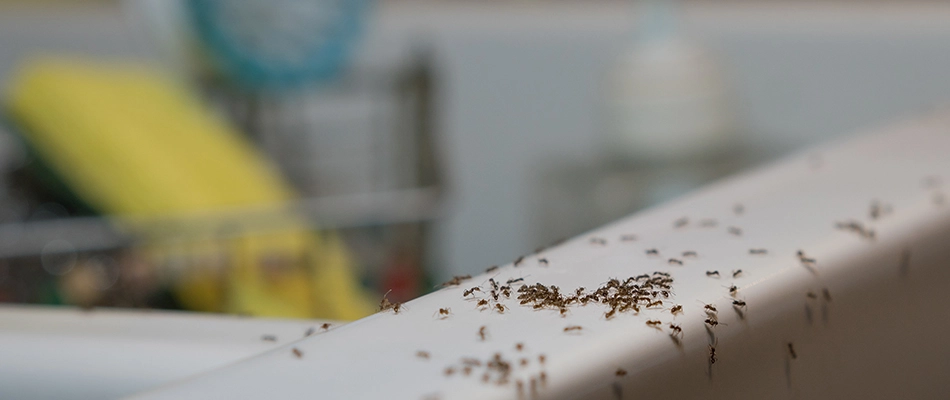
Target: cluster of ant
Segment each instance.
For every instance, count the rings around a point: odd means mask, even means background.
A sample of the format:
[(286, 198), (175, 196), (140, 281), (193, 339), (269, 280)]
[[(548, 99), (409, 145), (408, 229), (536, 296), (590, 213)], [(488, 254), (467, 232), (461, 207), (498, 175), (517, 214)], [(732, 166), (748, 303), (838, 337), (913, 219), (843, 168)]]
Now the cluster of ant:
[(563, 294), (557, 286), (547, 286), (540, 283), (527, 286), (523, 286), (518, 289), (518, 298), (522, 305), (530, 305), (535, 309), (557, 309), (563, 317), (567, 314), (569, 305), (586, 305), (590, 303), (600, 303), (608, 306), (609, 310), (605, 312), (605, 318), (610, 319), (618, 312), (622, 313), (628, 311), (640, 312), (641, 307), (649, 308), (662, 307), (664, 302), (659, 297), (667, 298), (671, 296), (673, 280), (668, 273), (660, 272), (655, 272), (651, 275), (645, 274), (635, 277), (631, 277), (623, 281), (614, 278), (593, 291), (588, 292), (582, 287), (569, 294)]
[[(512, 375), (515, 365), (515, 361), (506, 359), (499, 353), (495, 353), (492, 357), (484, 361), (471, 357), (462, 358), (459, 364), (448, 366), (444, 371), (445, 376), (452, 376), (457, 373), (463, 376), (480, 375), (482, 382), (486, 384), (495, 384), (501, 386), (509, 385), (512, 381)], [(527, 381), (532, 399), (538, 397), (539, 387), (547, 384), (547, 373), (543, 370), (536, 376), (532, 376)], [(524, 379), (516, 379), (515, 382), (518, 398), (524, 398), (526, 386)], [(528, 357), (522, 357), (516, 362), (522, 369), (529, 366), (531, 361)], [(543, 368), (546, 358), (544, 354), (537, 357), (539, 363)], [(525, 346), (521, 343), (517, 343), (515, 348), (519, 353), (523, 351)], [(420, 352), (419, 357), (428, 359), (428, 353)]]
[(499, 313), (504, 313), (508, 307), (501, 303), (502, 300), (511, 297), (512, 291), (511, 285), (518, 282), (522, 282), (523, 278), (510, 279), (503, 285), (498, 283), (494, 278), (489, 278), (490, 288), (485, 298), (479, 298), (475, 296), (476, 292), (483, 293), (482, 289), (479, 285), (463, 291), (463, 298), (477, 301), (476, 307), (480, 309), (491, 309)]
[(865, 227), (862, 223), (853, 220), (845, 222), (836, 222), (835, 225), (836, 229), (848, 231), (853, 232), (866, 239), (875, 239), (875, 230)]

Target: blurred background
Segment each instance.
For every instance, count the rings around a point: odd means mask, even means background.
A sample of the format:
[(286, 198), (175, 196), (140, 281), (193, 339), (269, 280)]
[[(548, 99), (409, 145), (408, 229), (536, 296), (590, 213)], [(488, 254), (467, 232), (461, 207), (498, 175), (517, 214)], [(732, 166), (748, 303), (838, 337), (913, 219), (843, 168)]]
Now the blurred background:
[(0, 11), (0, 302), (175, 309), (266, 316), (353, 319), (369, 314), (383, 294), (399, 302), (424, 294), (453, 275), (471, 274), (684, 193), (700, 185), (813, 144), (908, 114), (927, 112), (950, 99), (950, 5), (939, 2), (891, 1), (512, 1), (289, 0), (271, 1), (176, 0), (3, 1)]

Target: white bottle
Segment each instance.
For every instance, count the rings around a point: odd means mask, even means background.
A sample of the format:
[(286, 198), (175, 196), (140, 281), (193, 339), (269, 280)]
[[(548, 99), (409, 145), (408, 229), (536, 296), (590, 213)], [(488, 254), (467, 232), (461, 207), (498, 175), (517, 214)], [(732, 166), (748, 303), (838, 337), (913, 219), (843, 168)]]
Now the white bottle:
[(643, 12), (638, 40), (619, 57), (609, 75), (606, 89), (611, 152), (623, 159), (650, 162), (678, 162), (715, 155), (734, 142), (736, 133), (727, 85), (717, 65), (707, 52), (687, 39), (675, 26), (675, 2), (671, 0), (647, 0), (637, 9)]

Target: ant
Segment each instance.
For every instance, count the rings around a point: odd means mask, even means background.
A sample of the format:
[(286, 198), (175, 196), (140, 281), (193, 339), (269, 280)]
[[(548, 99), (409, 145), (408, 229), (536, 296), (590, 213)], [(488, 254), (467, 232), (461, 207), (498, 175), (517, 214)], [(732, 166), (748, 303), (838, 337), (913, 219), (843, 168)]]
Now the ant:
[(549, 264), (547, 258), (539, 258), (538, 261), (539, 264), (544, 266), (548, 266)]
[(607, 243), (606, 239), (595, 237), (590, 239), (590, 243), (593, 244), (603, 246), (607, 244)]
[(519, 256), (513, 263), (514, 266), (518, 266), (523, 262), (524, 258), (524, 256)]
[(546, 356), (543, 354), (542, 354), (538, 356), (539, 363), (542, 365), (544, 365), (546, 360)]
[(463, 275), (461, 276), (454, 276), (453, 278), (446, 282), (441, 285), (441, 287), (456, 286), (460, 284), (463, 281), (471, 279), (471, 275)]
[(658, 326), (662, 325), (662, 321), (656, 320), (647, 320), (646, 323), (646, 325), (650, 326), (650, 327), (659, 329)]
[(626, 235), (621, 235), (620, 240), (625, 242), (638, 240), (637, 239), (637, 236), (632, 234), (624, 234)]
[(684, 251), (682, 254), (683, 257), (692, 257), (694, 258), (698, 256), (696, 251)]
[(463, 292), (463, 297), (466, 297), (470, 295), (474, 294), (474, 292), (481, 292), (481, 288), (479, 287), (473, 287), (464, 291)]
[(734, 284), (729, 287), (729, 292), (731, 296), (735, 297), (737, 293), (738, 289), (738, 287)]
[(732, 271), (732, 274), (733, 278), (736, 278), (743, 274), (743, 271), (740, 269)]
[(704, 322), (710, 326), (713, 327), (717, 326), (719, 323), (716, 319), (712, 318), (707, 318)]
[(714, 276), (717, 278), (721, 277), (718, 271), (706, 271), (706, 275), (710, 277)]
[(717, 360), (716, 353), (716, 349), (713, 345), (709, 345), (710, 352), (710, 356), (709, 360), (710, 364), (714, 364)]
[(493, 265), (485, 270), (486, 273), (489, 273), (498, 270), (499, 266), (495, 265)]
[(760, 249), (750, 249), (749, 252), (750, 254), (757, 255), (762, 255), (767, 254), (767, 251), (768, 250), (759, 248)]
[(277, 342), (277, 337), (274, 335), (263, 335), (262, 338), (263, 341)]
[(787, 345), (789, 353), (792, 359), (797, 359), (797, 354), (794, 349), (793, 345), (790, 341)]
[(525, 367), (527, 367), (529, 363), (529, 360), (526, 358), (521, 358), (519, 362), (520, 366)]
[(455, 368), (453, 367), (447, 367), (444, 371), (445, 376), (450, 376), (454, 374), (455, 372)]
[(383, 298), (380, 302), (379, 307), (380, 312), (387, 310), (392, 309), (395, 314), (398, 314), (402, 308), (402, 304), (398, 302), (390, 302), (387, 297), (392, 290), (392, 288), (384, 294)]
[(618, 368), (615, 373), (615, 376), (620, 377), (626, 376), (627, 375), (627, 371), (621, 368)]
[(569, 309), (561, 307), (559, 311), (561, 318), (566, 317), (568, 310)]
[(498, 313), (504, 313), (507, 307), (502, 304), (498, 303), (496, 303), (494, 307)]
[(671, 323), (670, 322), (669, 326), (671, 330), (671, 335), (675, 336), (678, 335), (682, 337), (682, 328), (678, 325)]
[(509, 279), (506, 283), (508, 285), (519, 282), (523, 282), (524, 280), (523, 276), (522, 278), (513, 279)]
[(738, 308), (745, 307), (746, 307), (746, 302), (742, 300), (733, 300), (732, 304), (734, 304), (732, 305)]
[(678, 265), (682, 266), (683, 264), (684, 263), (680, 260), (674, 258), (670, 258), (668, 261), (669, 264), (674, 265)]
[(420, 358), (428, 360), (430, 358), (430, 354), (428, 352), (424, 351), (417, 351), (416, 355), (419, 359)]
[(572, 326), (568, 326), (563, 329), (564, 332), (580, 331), (584, 328), (583, 327), (576, 325), (570, 325)]
[(488, 306), (489, 302), (487, 299), (481, 299), (479, 300), (478, 301), (476, 307), (477, 308)]
[(324, 323), (321, 325), (321, 329), (323, 329), (325, 331), (329, 330), (332, 325), (333, 324), (328, 323)]
[(464, 366), (466, 367), (463, 367), (463, 375), (468, 376), (470, 375), (472, 371), (472, 367), (468, 366)]
[(646, 252), (647, 255), (654, 255), (658, 256), (659, 255), (659, 251), (657, 249), (653, 248), (651, 249), (647, 249)]
[(823, 288), (822, 291), (824, 299), (828, 302), (831, 302), (831, 296), (829, 291), (827, 288)]
[(817, 262), (814, 258), (810, 258), (806, 257), (804, 252), (801, 250), (797, 250), (797, 255), (802, 263), (807, 264), (813, 264)]
[(448, 317), (451, 313), (451, 309), (447, 307), (445, 308), (440, 308), (437, 312), (441, 319), (444, 319)]
[(706, 310), (707, 314), (711, 313), (713, 314), (718, 313), (718, 311), (714, 304), (704, 304), (704, 309)]
[(524, 346), (524, 344), (520, 342), (515, 345), (516, 350), (520, 352), (521, 351), (523, 350)]
[(661, 300), (656, 300), (658, 301), (653, 301), (649, 303), (648, 302), (647, 308), (658, 307), (662, 307), (663, 303), (663, 301)]
[(728, 233), (729, 233), (735, 236), (740, 236), (742, 235), (742, 231), (740, 228), (732, 226), (734, 227), (728, 227)]
[(317, 330), (313, 327), (311, 327), (307, 329), (304, 336), (307, 337), (313, 335), (316, 331)]
[(609, 320), (610, 319), (614, 316), (617, 310), (616, 308), (612, 308), (607, 312), (605, 313), (604, 317)]
[(303, 352), (302, 351), (295, 347), (292, 349), (292, 353), (299, 359), (302, 358), (303, 354)]
[(674, 228), (681, 228), (687, 225), (689, 221), (687, 217), (682, 217), (678, 219), (673, 223)]
[(683, 307), (682, 305), (676, 304), (678, 305), (674, 305), (670, 310), (671, 314), (682, 313)]

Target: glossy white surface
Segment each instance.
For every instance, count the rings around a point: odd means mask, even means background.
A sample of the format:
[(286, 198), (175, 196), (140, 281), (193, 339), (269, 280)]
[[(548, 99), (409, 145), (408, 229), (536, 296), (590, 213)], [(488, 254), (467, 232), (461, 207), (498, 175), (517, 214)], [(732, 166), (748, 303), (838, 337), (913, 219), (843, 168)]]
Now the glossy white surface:
[[(934, 201), (950, 180), (950, 120), (945, 116), (917, 120), (810, 151), (705, 188), (676, 201), (642, 212), (529, 257), (518, 267), (510, 266), (409, 302), (401, 313), (383, 312), (293, 345), (304, 353), (297, 359), (286, 346), (212, 372), (136, 396), (140, 399), (272, 398), (399, 398), (486, 399), (519, 398), (515, 381), (528, 382), (544, 369), (548, 382), (532, 397), (707, 398), (875, 398), (947, 396), (950, 387), (943, 377), (950, 372), (950, 347), (943, 338), (950, 333), (950, 293), (943, 289), (949, 281), (950, 205)], [(462, 299), (462, 291), (477, 284), (488, 289), (488, 279), (524, 278), (525, 284), (557, 285), (566, 293), (581, 285), (591, 289), (614, 277), (622, 278), (663, 270), (673, 275), (675, 295), (663, 308), (604, 319), (605, 306), (572, 307), (565, 319), (552, 310), (535, 311), (512, 298), (501, 302), (509, 308), (503, 314), (476, 309), (474, 301)], [(509, 385), (482, 384), (479, 371), (468, 377), (444, 374), (445, 367), (458, 365), (462, 357), (490, 358), (495, 352), (510, 360), (530, 356), (528, 367), (516, 366)], [(663, 331), (644, 325), (649, 318), (680, 324), (684, 332), (681, 348)], [(836, 222), (854, 219), (877, 231), (874, 240), (833, 228)], [(720, 325), (710, 331), (704, 328), (703, 302), (717, 305)], [(867, 214), (874, 199), (890, 205), (894, 211), (873, 221)], [(727, 286), (738, 285), (737, 297), (748, 304), (743, 320), (733, 308)], [(685, 258), (682, 267), (666, 262), (684, 251), (697, 251), (698, 258)], [(806, 269), (795, 254), (801, 248), (818, 263)], [(709, 343), (717, 347), (717, 363), (709, 365)], [(452, 315), (440, 320), (435, 314), (442, 307), (451, 307)], [(567, 325), (584, 326), (581, 334), (564, 334)], [(673, 316), (668, 309), (676, 303), (684, 306), (684, 314)], [(699, 220), (716, 218), (717, 227), (700, 227)], [(688, 216), (689, 225), (674, 229), (673, 221)], [(489, 337), (481, 342), (476, 331), (486, 325)], [(623, 234), (636, 234), (638, 241), (620, 242)], [(767, 255), (749, 255), (752, 248), (768, 249)], [(415, 356), (420, 349), (431, 353), (428, 361)], [(591, 244), (591, 237), (606, 239), (606, 246)], [(721, 279), (707, 277), (707, 270), (719, 270)], [(660, 258), (644, 254), (649, 248), (659, 249)], [(745, 207), (741, 216), (732, 211), (738, 202)], [(728, 227), (741, 227), (742, 235), (729, 234)], [(933, 176), (942, 179), (943, 185), (924, 182)], [(787, 343), (794, 343), (796, 359), (790, 357)], [(629, 372), (624, 378), (614, 376), (618, 367)], [(536, 360), (539, 353), (547, 356), (543, 368)], [(901, 263), (904, 250), (910, 253), (910, 263)], [(745, 272), (733, 280), (730, 271), (738, 269)], [(538, 257), (547, 258), (549, 266), (539, 265)], [(822, 298), (822, 289), (828, 289), (830, 299)], [(514, 347), (524, 342), (523, 353)]]
[[(319, 327), (324, 321), (272, 320), (177, 312), (142, 312), (101, 309), (86, 311), (65, 307), (7, 306), (0, 308), (0, 399), (102, 399), (119, 397), (213, 369), (300, 339), (309, 328), (314, 327), (321, 334)], [(262, 335), (273, 335), (277, 341), (264, 341)]]

